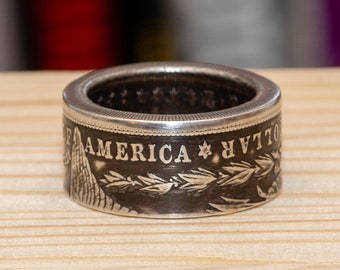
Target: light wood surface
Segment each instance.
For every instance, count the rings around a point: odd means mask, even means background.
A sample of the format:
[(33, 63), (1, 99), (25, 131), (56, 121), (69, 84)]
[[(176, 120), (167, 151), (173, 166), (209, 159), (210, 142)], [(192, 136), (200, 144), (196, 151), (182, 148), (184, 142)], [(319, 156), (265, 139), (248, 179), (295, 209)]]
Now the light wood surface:
[(181, 220), (158, 220), (120, 217), (92, 211), (77, 205), (68, 199), (63, 192), (63, 184), (61, 104), (61, 92), (67, 83), (82, 74), (81, 72), (36, 72), (0, 73), (0, 269), (135, 269), (139, 268), (174, 269), (329, 269), (340, 269), (340, 69), (262, 70), (258, 72), (272, 79), (280, 85), (283, 95), (283, 172), (284, 188), (280, 196), (264, 206), (228, 216)]

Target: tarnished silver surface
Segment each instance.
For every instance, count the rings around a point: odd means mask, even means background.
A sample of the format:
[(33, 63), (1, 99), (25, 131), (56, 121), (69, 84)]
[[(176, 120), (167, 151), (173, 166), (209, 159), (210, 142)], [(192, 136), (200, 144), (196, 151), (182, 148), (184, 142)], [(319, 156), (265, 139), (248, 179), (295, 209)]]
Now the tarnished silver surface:
[(280, 161), (281, 151), (280, 90), (274, 83), (260, 76), (248, 71), (227, 67), (195, 63), (161, 62), (129, 65), (92, 72), (69, 84), (63, 93), (64, 107), (64, 126), (65, 148), (64, 160), (66, 168), (65, 187), (71, 198), (81, 204), (101, 211), (130, 216), (157, 217), (167, 218), (178, 217), (195, 217), (224, 214), (242, 210), (264, 203), (277, 195), (281, 187), (281, 176)]

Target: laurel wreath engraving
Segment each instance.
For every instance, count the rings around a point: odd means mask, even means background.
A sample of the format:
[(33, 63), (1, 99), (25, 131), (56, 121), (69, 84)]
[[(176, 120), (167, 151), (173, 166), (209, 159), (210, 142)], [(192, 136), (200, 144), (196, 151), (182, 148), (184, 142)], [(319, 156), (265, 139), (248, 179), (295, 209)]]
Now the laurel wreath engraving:
[[(135, 190), (152, 195), (163, 195), (174, 189), (184, 190), (190, 193), (199, 194), (213, 186), (222, 188), (240, 186), (247, 183), (250, 179), (254, 179), (260, 183), (264, 179), (270, 174), (273, 174), (275, 180), (280, 175), (280, 151), (274, 151), (273, 152), (259, 156), (252, 164), (248, 162), (242, 161), (238, 163), (232, 162), (227, 166), (222, 167), (220, 172), (215, 173), (200, 167), (196, 169), (192, 170), (187, 173), (179, 173), (175, 176), (171, 176), (169, 180), (164, 179), (150, 172), (145, 176), (138, 175), (134, 176), (125, 176), (112, 170), (105, 174), (103, 179), (98, 180), (103, 184), (105, 188), (115, 192), (123, 192)], [(267, 191), (263, 191), (258, 184), (257, 188), (258, 196), (265, 199), (276, 193), (279, 188), (277, 182), (279, 181), (274, 181), (272, 186)], [(222, 197), (224, 201), (231, 203), (233, 199)], [(241, 203), (247, 203), (245, 201)]]

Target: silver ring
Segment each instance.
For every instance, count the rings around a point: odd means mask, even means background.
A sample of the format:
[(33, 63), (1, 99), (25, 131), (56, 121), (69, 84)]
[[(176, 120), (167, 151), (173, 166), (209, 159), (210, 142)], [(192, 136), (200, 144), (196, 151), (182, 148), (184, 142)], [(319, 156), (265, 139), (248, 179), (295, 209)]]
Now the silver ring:
[(101, 211), (120, 215), (159, 218), (181, 218), (220, 215), (240, 211), (263, 204), (276, 196), (281, 188), (281, 100), (279, 87), (266, 78), (245, 70), (228, 67), (204, 64), (173, 62), (160, 62), (126, 65), (92, 72), (70, 83), (65, 89), (63, 95), (64, 127), (64, 140), (65, 188), (71, 199), (84, 206)]

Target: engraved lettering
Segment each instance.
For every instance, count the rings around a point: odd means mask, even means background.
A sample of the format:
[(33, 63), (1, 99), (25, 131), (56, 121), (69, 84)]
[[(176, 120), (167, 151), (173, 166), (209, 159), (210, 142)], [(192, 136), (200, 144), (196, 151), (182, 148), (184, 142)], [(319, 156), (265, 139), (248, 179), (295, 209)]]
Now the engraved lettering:
[[(171, 150), (171, 145), (167, 144), (166, 144), (162, 146), (159, 151), (159, 157), (161, 161), (165, 164), (167, 164), (171, 163), (172, 159)], [(166, 148), (168, 151), (166, 152), (170, 152), (170, 154), (168, 158), (165, 157), (165, 152)]]
[(133, 161), (146, 161), (146, 159), (143, 154), (142, 151), (143, 153), (144, 148), (142, 144), (136, 144), (132, 143), (131, 146), (132, 152), (132, 156), (130, 160)]
[(271, 136), (272, 130), (271, 126), (270, 128), (266, 129), (264, 133), (265, 135), (266, 138), (267, 136), (267, 145), (271, 145), (272, 143)]
[(66, 128), (66, 144), (69, 145), (71, 144), (71, 140), (72, 130), (70, 128)]
[(123, 160), (125, 161), (129, 159), (127, 151), (128, 144), (124, 142), (116, 142), (117, 150), (116, 156), (115, 159), (118, 160)]
[(68, 149), (67, 147), (66, 152), (64, 155), (64, 165), (68, 165), (69, 164), (71, 160), (71, 155), (69, 147)]
[(223, 141), (221, 142), (224, 149), (222, 152), (222, 157), (226, 159), (228, 159), (235, 156), (234, 149), (234, 140), (231, 140), (227, 142)]
[(150, 144), (148, 145), (149, 149), (149, 155), (148, 162), (156, 162), (155, 155), (155, 144)]
[(250, 135), (246, 137), (243, 137), (239, 138), (239, 142), (240, 141), (243, 154), (246, 154), (248, 150), (248, 147), (250, 139)]
[[(108, 159), (114, 159), (118, 161), (145, 162), (157, 162), (165, 164), (188, 163), (192, 162), (192, 154), (197, 159), (206, 160), (211, 155), (217, 158), (231, 159), (240, 154), (243, 155), (250, 153), (254, 155), (256, 151), (263, 150), (267, 147), (278, 143), (280, 139), (280, 122), (265, 126), (262, 130), (256, 130), (256, 133), (243, 134), (239, 136), (235, 133), (226, 134), (226, 139), (209, 144), (198, 139), (195, 145), (195, 139), (184, 139), (179, 145), (177, 139), (173, 142), (164, 144), (165, 142), (156, 138), (151, 144), (148, 139), (148, 143), (143, 143), (143, 140), (138, 142), (116, 141), (106, 140), (102, 138), (95, 138), (87, 137), (84, 147), (85, 152), (89, 154)], [(72, 145), (72, 138), (71, 129), (65, 128), (65, 146)], [(219, 149), (218, 152), (213, 153), (212, 149)], [(65, 157), (67, 154), (67, 147), (65, 147)], [(216, 147), (216, 143), (221, 143), (219, 147)], [(163, 142), (163, 143), (158, 145), (157, 142)], [(96, 146), (92, 143), (96, 141)], [(69, 160), (67, 156), (65, 160)], [(196, 151), (199, 147), (199, 152)]]
[(182, 162), (186, 163), (190, 163), (191, 161), (191, 159), (189, 158), (187, 150), (185, 146), (183, 145), (181, 145), (178, 156), (177, 157), (174, 161), (177, 163), (181, 162), (181, 160), (182, 158)]
[(97, 138), (98, 145), (98, 149), (96, 155), (100, 157), (101, 156), (102, 156), (108, 159), (113, 159), (113, 156), (111, 154), (111, 141), (106, 141), (104, 147), (104, 143), (102, 139)]
[(261, 139), (261, 132), (259, 132), (254, 134), (253, 133), (252, 139), (253, 137), (253, 140), (257, 142), (256, 150), (260, 150), (262, 148)]
[(277, 142), (279, 139), (279, 134), (280, 134), (279, 130), (279, 126), (280, 125), (276, 124), (274, 126), (274, 132), (273, 137), (275, 142)]
[(93, 149), (91, 138), (92, 137), (87, 137), (85, 148), (85, 152), (86, 152), (92, 155), (95, 155), (95, 153)]

